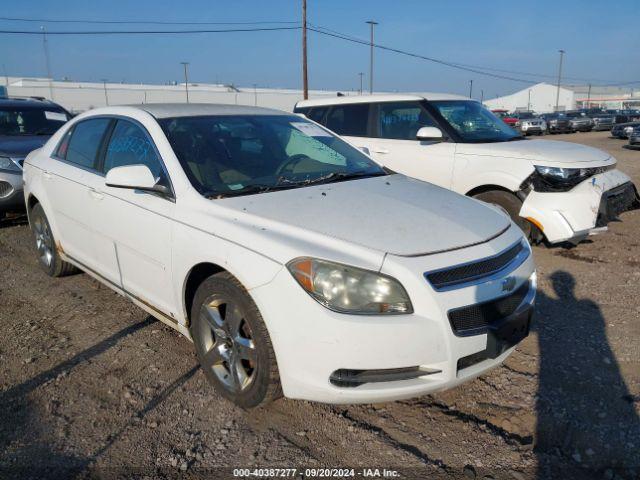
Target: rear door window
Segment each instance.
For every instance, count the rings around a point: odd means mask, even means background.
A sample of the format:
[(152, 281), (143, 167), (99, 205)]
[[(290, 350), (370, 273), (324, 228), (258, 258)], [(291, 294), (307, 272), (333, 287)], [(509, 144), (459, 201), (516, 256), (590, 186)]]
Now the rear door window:
[(102, 143), (105, 132), (111, 120), (107, 118), (97, 118), (83, 121), (76, 124), (68, 140), (65, 138), (62, 144), (64, 147), (58, 150), (58, 154), (67, 161), (86, 168), (93, 169), (97, 169), (97, 159), (99, 150)]
[(354, 104), (333, 106), (328, 114), (325, 125), (331, 130), (341, 135), (363, 137), (367, 136), (367, 128), (369, 113), (369, 104), (364, 103), (360, 104)]

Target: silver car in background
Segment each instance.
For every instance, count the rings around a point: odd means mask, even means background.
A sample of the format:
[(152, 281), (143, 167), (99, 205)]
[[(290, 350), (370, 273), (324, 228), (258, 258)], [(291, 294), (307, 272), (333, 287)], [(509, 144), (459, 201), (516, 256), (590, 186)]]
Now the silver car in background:
[(611, 130), (615, 124), (615, 120), (614, 116), (603, 112), (604, 113), (598, 114), (592, 114), (591, 118), (593, 121), (593, 131), (600, 131)]

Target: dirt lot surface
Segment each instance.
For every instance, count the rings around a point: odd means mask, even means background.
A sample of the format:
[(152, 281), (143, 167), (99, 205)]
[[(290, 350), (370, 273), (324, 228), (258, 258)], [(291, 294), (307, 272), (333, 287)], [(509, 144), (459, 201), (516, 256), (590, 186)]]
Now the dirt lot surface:
[[(0, 478), (230, 478), (233, 468), (276, 467), (303, 469), (328, 467), (383, 468), (398, 470), (403, 478), (493, 478), (497, 479), (560, 478), (603, 479), (640, 478), (640, 211), (627, 213), (609, 231), (571, 249), (535, 247), (540, 289), (534, 330), (502, 367), (452, 391), (413, 400), (376, 405), (332, 406), (282, 399), (263, 409), (246, 412), (225, 401), (210, 388), (198, 367), (191, 343), (85, 274), (51, 280), (38, 269), (28, 227), (21, 221), (5, 222), (0, 229), (0, 419)], [(607, 132), (548, 137), (593, 145), (616, 155), (620, 167), (640, 185), (640, 151), (624, 149), (625, 142), (608, 138)]]

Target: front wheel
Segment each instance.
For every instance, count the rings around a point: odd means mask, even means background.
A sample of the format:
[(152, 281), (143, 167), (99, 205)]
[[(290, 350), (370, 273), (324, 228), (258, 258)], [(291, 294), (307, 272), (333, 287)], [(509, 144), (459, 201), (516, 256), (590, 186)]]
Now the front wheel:
[(276, 358), (266, 326), (257, 307), (247, 292), (237, 279), (227, 272), (222, 272), (209, 277), (197, 289), (192, 306), (190, 330), (198, 359), (207, 379), (221, 395), (243, 408), (249, 408), (268, 403), (282, 395)]
[(473, 198), (494, 205), (498, 207), (510, 216), (513, 221), (518, 225), (528, 239), (532, 238), (533, 231), (531, 223), (527, 220), (521, 217), (519, 213), (522, 207), (522, 201), (513, 194), (509, 192), (498, 190), (493, 190), (474, 195)]
[(50, 277), (60, 277), (76, 273), (79, 271), (75, 266), (61, 259), (56, 246), (56, 242), (49, 223), (44, 211), (39, 202), (31, 210), (29, 217), (31, 229), (34, 236), (39, 265)]

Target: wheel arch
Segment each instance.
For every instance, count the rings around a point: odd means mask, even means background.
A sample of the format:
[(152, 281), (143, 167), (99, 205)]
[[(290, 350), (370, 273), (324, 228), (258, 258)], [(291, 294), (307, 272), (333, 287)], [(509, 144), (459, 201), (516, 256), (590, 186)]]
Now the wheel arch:
[(202, 262), (193, 266), (189, 271), (184, 281), (182, 295), (183, 309), (186, 321), (187, 321), (186, 326), (189, 327), (191, 322), (191, 310), (196, 291), (205, 279), (215, 274), (227, 271), (226, 269), (212, 262)]
[(481, 185), (474, 188), (467, 192), (466, 196), (472, 197), (476, 195), (490, 191), (503, 191), (512, 194), (517, 197), (516, 192), (503, 186), (492, 184), (488, 184), (484, 185)]

